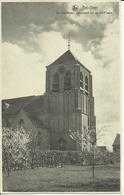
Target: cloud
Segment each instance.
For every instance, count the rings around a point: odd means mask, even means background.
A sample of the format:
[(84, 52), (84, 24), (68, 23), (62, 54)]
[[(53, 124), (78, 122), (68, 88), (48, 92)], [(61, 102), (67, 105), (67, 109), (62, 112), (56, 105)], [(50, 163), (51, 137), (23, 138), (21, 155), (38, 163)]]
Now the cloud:
[(43, 62), (45, 57), (41, 54), (40, 56), (38, 53), (26, 53), (22, 48), (15, 44), (4, 42), (2, 46), (2, 87), (2, 94), (4, 98), (9, 98), (23, 96), (37, 94), (39, 94), (44, 91), (45, 81), (45, 67), (41, 64), (41, 60)]
[[(87, 51), (91, 50), (93, 46), (96, 47), (100, 44), (101, 41), (104, 37), (104, 33), (106, 29), (107, 24), (112, 23), (117, 17), (118, 19), (118, 14), (119, 4), (114, 2), (110, 3), (94, 3), (90, 2), (90, 4), (85, 2), (86, 3), (80, 3), (76, 2), (80, 8), (83, 6), (97, 6), (99, 11), (112, 11), (112, 15), (110, 14), (92, 15), (78, 14), (56, 14), (57, 11), (72, 11), (72, 6), (75, 4), (70, 2), (63, 3), (43, 2), (32, 3), (34, 2), (26, 3), (20, 3), (22, 4), (16, 3), (5, 3), (2, 7), (2, 40), (14, 43), (19, 43), (22, 48), (24, 41), (28, 42), (27, 46), (27, 50), (32, 51), (38, 51), (39, 49), (35, 43), (31, 39), (31, 33), (36, 35), (34, 37), (42, 33), (53, 31), (59, 32), (61, 28), (61, 33), (63, 36), (63, 38), (67, 38), (68, 32), (71, 32), (71, 38), (82, 44), (82, 47)], [(97, 52), (91, 51), (98, 58)]]
[(51, 26), (51, 30), (52, 29), (56, 31), (59, 31), (60, 29), (60, 24), (61, 26), (61, 31), (64, 36), (66, 32), (66, 36), (69, 32), (73, 32), (77, 33), (79, 29), (79, 28), (76, 24), (72, 24), (67, 21), (63, 22), (62, 24), (57, 21), (55, 23), (51, 24), (50, 28)]
[(46, 54), (47, 58), (47, 62), (49, 63), (53, 61), (63, 53), (64, 53), (66, 49), (67, 51), (67, 40), (65, 40), (62, 36), (60, 32), (51, 31), (49, 32), (45, 32), (38, 35), (37, 38), (39, 45), (40, 49), (44, 51)]
[(43, 26), (32, 23), (30, 23), (26, 26), (20, 26), (20, 29), (24, 30), (28, 32), (33, 32), (37, 33), (42, 32), (43, 28)]
[(29, 38), (33, 45), (35, 44), (39, 49), (38, 52), (33, 50), (29, 50), (26, 48), (32, 46), (25, 41), (21, 42), (22, 43), (18, 42), (17, 44), (13, 44), (9, 42), (4, 42), (2, 45), (2, 84), (3, 88), (2, 90), (3, 98), (10, 98), (20, 96), (31, 95), (36, 94), (40, 94), (45, 92), (45, 67), (50, 63), (53, 61), (63, 53), (64, 53), (67, 48), (67, 42), (61, 35), (61, 33), (56, 32), (52, 32), (46, 33), (42, 33), (37, 36), (34, 35), (36, 34), (31, 33)]

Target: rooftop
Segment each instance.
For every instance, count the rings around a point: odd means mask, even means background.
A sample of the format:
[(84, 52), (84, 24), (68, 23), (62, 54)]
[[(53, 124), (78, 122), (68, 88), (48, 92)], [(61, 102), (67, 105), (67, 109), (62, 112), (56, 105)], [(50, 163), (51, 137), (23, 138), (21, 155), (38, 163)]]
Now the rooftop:
[(21, 97), (17, 98), (9, 99), (2, 100), (2, 113), (5, 114), (10, 115), (8, 114), (13, 115), (17, 113), (22, 109), (26, 111), (27, 112), (34, 112), (38, 110), (40, 104), (40, 110), (43, 106), (44, 108), (44, 100), (42, 95), (40, 96), (33, 96)]
[(68, 50), (63, 54), (59, 57), (59, 58), (49, 65), (49, 66), (54, 65), (64, 64), (70, 62), (74, 62), (72, 63), (78, 64), (82, 66), (84, 68), (89, 72), (91, 72), (77, 59), (76, 58), (72, 53), (70, 50)]
[(113, 143), (113, 147), (114, 146), (120, 145), (120, 134), (117, 134)]

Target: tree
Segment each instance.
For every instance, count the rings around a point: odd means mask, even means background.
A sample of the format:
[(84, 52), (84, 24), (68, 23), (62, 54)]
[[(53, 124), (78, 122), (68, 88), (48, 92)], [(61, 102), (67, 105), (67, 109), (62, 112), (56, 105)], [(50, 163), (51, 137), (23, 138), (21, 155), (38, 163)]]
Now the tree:
[(2, 151), (3, 166), (3, 170), (5, 170), (6, 167), (8, 175), (9, 177), (9, 166), (10, 168), (9, 164), (11, 160), (12, 156), (12, 146), (13, 148), (12, 139), (12, 128), (8, 129), (10, 128), (3, 128), (2, 135), (3, 135), (2, 138), (2, 149), (3, 153)]
[(80, 134), (71, 130), (72, 129), (69, 129), (70, 137), (80, 145), (81, 145), (82, 148), (82, 141), (85, 142), (85, 141), (89, 143), (91, 146), (91, 150), (90, 150), (92, 157), (92, 164), (91, 162), (92, 166), (92, 176), (94, 179), (95, 175), (95, 170), (94, 168), (95, 166), (94, 159), (95, 161), (94, 157), (95, 153), (96, 137), (96, 133), (95, 129), (90, 130), (84, 129), (84, 134)]
[(3, 162), (4, 170), (6, 167), (9, 177), (9, 172), (11, 167), (14, 167), (14, 170), (17, 165), (19, 170), (19, 166), (22, 169), (23, 164), (29, 156), (29, 148), (28, 144), (30, 143), (30, 137), (27, 131), (22, 127), (14, 129), (6, 127), (4, 127), (3, 130), (2, 146), (3, 154)]
[(98, 130), (97, 134), (96, 135), (96, 130), (94, 129), (86, 129), (85, 127), (83, 134), (81, 133), (80, 135), (79, 131), (73, 131), (70, 129), (69, 128), (70, 137), (77, 143), (82, 147), (82, 142), (87, 142), (89, 143), (91, 147), (90, 148), (90, 154), (92, 158), (91, 157), (92, 173), (92, 177), (95, 178), (95, 147), (98, 140), (102, 138), (104, 134), (103, 131), (105, 132), (110, 126), (108, 125), (104, 125), (103, 127)]

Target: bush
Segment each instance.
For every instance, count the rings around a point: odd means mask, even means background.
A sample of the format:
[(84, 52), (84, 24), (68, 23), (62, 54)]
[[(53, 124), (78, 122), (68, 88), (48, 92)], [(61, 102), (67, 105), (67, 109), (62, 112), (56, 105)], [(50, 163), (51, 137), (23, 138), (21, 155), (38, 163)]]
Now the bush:
[[(20, 161), (16, 161), (14, 158), (10, 163), (10, 170), (20, 170), (29, 168), (44, 167), (62, 167), (65, 165), (81, 165), (79, 166), (91, 165), (93, 157), (91, 153), (86, 152), (72, 151), (62, 151), (54, 150), (51, 150), (47, 151), (36, 151), (33, 155), (33, 166), (32, 163), (32, 156), (31, 154), (29, 159), (20, 159)], [(112, 155), (111, 153), (101, 154), (99, 153), (94, 156), (95, 162), (96, 165), (105, 164), (111, 164), (112, 162)]]

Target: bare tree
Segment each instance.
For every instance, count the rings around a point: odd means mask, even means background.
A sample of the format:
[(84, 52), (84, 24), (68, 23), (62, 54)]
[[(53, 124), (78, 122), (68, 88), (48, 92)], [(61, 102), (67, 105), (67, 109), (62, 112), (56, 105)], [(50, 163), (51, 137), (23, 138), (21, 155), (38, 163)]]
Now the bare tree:
[(92, 157), (91, 163), (92, 167), (92, 177), (95, 178), (95, 149), (96, 143), (98, 140), (99, 139), (104, 135), (103, 131), (104, 131), (110, 126), (103, 126), (97, 133), (97, 137), (96, 134), (96, 130), (94, 129), (84, 129), (84, 132), (79, 134), (80, 133), (76, 133), (80, 131), (73, 131), (70, 129), (69, 128), (70, 137), (77, 143), (82, 147), (82, 143), (86, 141), (87, 142), (90, 144), (90, 153)]

